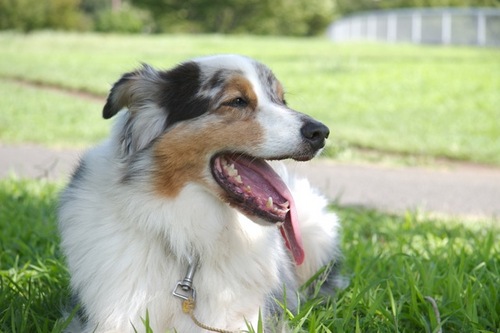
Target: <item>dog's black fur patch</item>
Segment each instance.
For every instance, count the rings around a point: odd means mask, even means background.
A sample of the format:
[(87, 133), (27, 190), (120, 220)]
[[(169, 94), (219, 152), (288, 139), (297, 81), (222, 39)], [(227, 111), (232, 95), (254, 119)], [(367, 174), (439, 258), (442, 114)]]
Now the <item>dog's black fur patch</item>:
[(168, 111), (167, 128), (176, 123), (181, 121), (198, 117), (207, 112), (210, 104), (210, 99), (207, 97), (197, 96), (201, 85), (200, 68), (195, 62), (186, 62), (169, 71), (159, 72), (160, 76), (165, 82), (160, 92), (161, 95), (159, 105)]

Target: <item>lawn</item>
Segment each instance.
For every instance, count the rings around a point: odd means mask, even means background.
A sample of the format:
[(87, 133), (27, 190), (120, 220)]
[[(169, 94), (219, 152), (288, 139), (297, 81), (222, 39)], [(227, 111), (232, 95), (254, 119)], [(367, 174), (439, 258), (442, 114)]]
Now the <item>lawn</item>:
[[(317, 297), (303, 303), (298, 314), (289, 316), (295, 332), (440, 332), (500, 332), (500, 298), (498, 292), (500, 281), (500, 235), (492, 220), (460, 221), (429, 218), (410, 213), (403, 216), (390, 216), (373, 211), (333, 207), (340, 215), (344, 225), (343, 244), (345, 259), (343, 274), (350, 279), (350, 285), (335, 296), (328, 299)], [(11, 178), (0, 180), (0, 291), (0, 332), (60, 332), (65, 323), (60, 319), (60, 312), (68, 298), (68, 275), (59, 251), (55, 217), (57, 193), (62, 185), (39, 180), (21, 180)], [(438, 306), (435, 312), (430, 302), (431, 298)]]
[[(61, 94), (29, 91), (24, 93), (11, 79), (18, 79), (97, 94), (104, 98), (111, 85), (123, 73), (137, 67), (141, 61), (162, 68), (168, 68), (183, 60), (202, 55), (218, 53), (241, 53), (257, 58), (270, 66), (286, 86), (288, 103), (296, 109), (312, 115), (327, 123), (332, 131), (329, 149), (330, 154), (339, 153), (340, 158), (347, 158), (360, 148), (413, 156), (441, 157), (500, 165), (500, 49), (379, 44), (335, 44), (321, 38), (297, 38), (205, 35), (193, 36), (131, 36), (55, 33), (22, 34), (0, 33), (0, 78), (2, 91), (9, 98), (0, 98), (0, 142), (32, 141), (50, 145), (92, 144), (103, 136), (108, 123), (98, 120), (102, 106), (95, 102), (82, 101), (73, 95), (68, 99)], [(43, 129), (58, 122), (60, 112), (41, 113), (36, 106), (40, 101), (45, 109), (53, 107), (66, 112), (71, 121), (64, 121), (67, 133), (75, 133), (73, 139), (63, 136), (43, 137), (49, 133)], [(18, 123), (19, 114), (26, 118), (35, 117), (39, 126), (21, 131), (20, 135), (12, 135), (12, 127), (22, 127), (26, 122)], [(81, 137), (77, 135), (85, 127), (93, 134)]]
[(14, 144), (37, 143), (53, 147), (63, 146), (68, 147), (83, 147), (100, 140), (108, 133), (109, 124), (103, 121), (99, 111), (102, 107), (102, 103), (92, 100), (77, 98), (55, 91), (47, 91), (33, 87), (6, 82), (0, 80), (0, 89), (2, 96), (0, 100), (0, 142), (6, 142)]

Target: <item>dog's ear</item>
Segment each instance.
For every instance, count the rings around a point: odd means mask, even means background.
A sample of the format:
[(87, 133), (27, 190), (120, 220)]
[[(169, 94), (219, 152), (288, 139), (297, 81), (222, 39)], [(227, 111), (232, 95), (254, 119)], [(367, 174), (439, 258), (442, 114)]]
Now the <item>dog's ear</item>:
[(116, 114), (123, 108), (129, 104), (129, 95), (128, 93), (130, 85), (131, 78), (135, 73), (125, 73), (121, 78), (121, 79), (114, 84), (107, 98), (106, 104), (103, 109), (103, 116), (106, 120), (112, 117)]
[[(141, 98), (148, 98), (144, 95), (139, 94), (141, 90), (144, 91), (144, 83), (149, 83), (159, 78), (158, 73), (154, 68), (146, 64), (143, 64), (142, 68), (135, 71), (124, 74), (113, 86), (109, 94), (105, 105), (103, 109), (103, 118), (108, 119), (115, 115), (122, 109), (126, 107), (130, 108), (132, 103), (139, 102)], [(150, 91), (150, 95), (154, 93), (154, 91)], [(148, 87), (151, 85), (145, 85)]]
[(166, 126), (167, 112), (157, 103), (162, 90), (165, 90), (167, 83), (165, 79), (161, 77), (161, 73), (148, 65), (144, 64), (141, 68), (133, 72), (124, 74), (114, 85), (110, 92), (103, 110), (103, 118), (108, 119), (114, 116), (122, 109), (127, 108), (128, 112), (118, 122), (115, 126), (115, 133), (125, 155), (129, 155), (146, 147), (156, 138), (164, 132)]

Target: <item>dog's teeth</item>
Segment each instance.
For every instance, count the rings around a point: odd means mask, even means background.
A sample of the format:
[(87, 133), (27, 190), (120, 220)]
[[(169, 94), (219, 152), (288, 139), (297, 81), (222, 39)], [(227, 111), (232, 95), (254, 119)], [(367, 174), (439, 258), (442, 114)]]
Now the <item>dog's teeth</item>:
[(289, 201), (285, 201), (287, 202), (281, 203), (276, 204), (278, 205), (282, 208), (286, 208), (290, 207), (290, 205)]
[(247, 185), (245, 188), (245, 192), (250, 193), (252, 192), (250, 185)]
[(276, 222), (276, 225), (278, 229), (282, 227), (284, 223), (285, 222)]
[(234, 177), (234, 180), (237, 182), (235, 183), (241, 184), (243, 183), (240, 175), (236, 175), (238, 176)]
[(266, 203), (266, 208), (270, 209), (271, 208), (273, 207), (273, 201), (272, 197), (269, 197)]
[(230, 164), (232, 165), (228, 165), (227, 170), (227, 172), (230, 177), (234, 177), (238, 175), (238, 170), (235, 168), (234, 164)]

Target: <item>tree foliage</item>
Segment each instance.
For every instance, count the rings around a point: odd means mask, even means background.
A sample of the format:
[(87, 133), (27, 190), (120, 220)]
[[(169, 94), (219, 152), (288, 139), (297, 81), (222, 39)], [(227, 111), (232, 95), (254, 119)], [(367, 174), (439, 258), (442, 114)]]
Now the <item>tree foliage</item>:
[(192, 32), (215, 33), (241, 33), (308, 36), (322, 33), (335, 16), (340, 16), (360, 11), (394, 8), (417, 7), (457, 7), (500, 7), (500, 0), (325, 0), (0, 0), (0, 29), (15, 29), (25, 31), (40, 29), (92, 29), (105, 32)]
[(312, 35), (321, 32), (332, 19), (334, 12), (333, 0), (194, 0), (190, 1), (180, 0), (133, 0), (134, 4), (143, 8), (150, 9), (157, 23), (157, 30), (162, 31), (183, 30), (195, 32), (238, 33), (243, 32), (259, 34), (304, 35)]
[(336, 4), (336, 13), (339, 15), (344, 15), (356, 12), (381, 9), (401, 8), (424, 7), (500, 7), (500, 0), (382, 0), (378, 1), (370, 0), (360, 0), (356, 1), (348, 0), (334, 0)]
[(38, 0), (0, 0), (0, 29), (15, 29), (25, 31), (29, 31), (37, 29), (57, 29), (72, 30), (85, 28), (86, 22), (84, 15), (79, 11), (80, 0), (46, 0), (42, 1)]
[(94, 30), (101, 32), (133, 33), (149, 32), (152, 29), (151, 18), (148, 11), (144, 10), (139, 10), (126, 4), (114, 12), (111, 8), (106, 8), (99, 11), (96, 13), (94, 21)]

